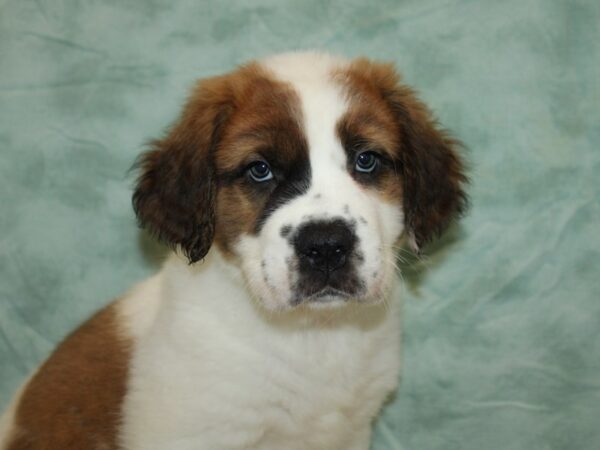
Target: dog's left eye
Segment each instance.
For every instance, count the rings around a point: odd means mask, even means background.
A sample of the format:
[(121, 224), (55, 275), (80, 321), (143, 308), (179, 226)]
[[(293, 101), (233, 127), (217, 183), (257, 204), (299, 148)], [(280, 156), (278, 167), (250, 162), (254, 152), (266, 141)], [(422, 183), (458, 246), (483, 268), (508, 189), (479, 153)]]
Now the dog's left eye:
[(262, 161), (258, 161), (250, 166), (248, 170), (249, 175), (254, 181), (259, 182), (264, 182), (269, 180), (273, 178), (273, 174), (269, 166), (266, 162)]
[(379, 160), (379, 156), (374, 152), (370, 151), (366, 151), (361, 153), (356, 157), (355, 170), (362, 173), (369, 173), (373, 172), (376, 168), (378, 164)]

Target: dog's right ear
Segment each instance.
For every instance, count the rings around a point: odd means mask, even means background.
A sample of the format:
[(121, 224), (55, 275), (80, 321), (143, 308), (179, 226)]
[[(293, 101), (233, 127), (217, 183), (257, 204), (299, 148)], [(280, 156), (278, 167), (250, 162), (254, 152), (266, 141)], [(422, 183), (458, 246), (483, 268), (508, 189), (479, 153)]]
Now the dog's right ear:
[(140, 173), (133, 196), (133, 206), (140, 225), (172, 248), (179, 247), (192, 263), (202, 259), (210, 248), (214, 235), (216, 190), (217, 186), (213, 158), (214, 150), (218, 143), (219, 135), (231, 108), (228, 92), (228, 81), (226, 77), (217, 77), (199, 82), (179, 119), (170, 130), (166, 137), (151, 143), (151, 150), (141, 155), (136, 164)]

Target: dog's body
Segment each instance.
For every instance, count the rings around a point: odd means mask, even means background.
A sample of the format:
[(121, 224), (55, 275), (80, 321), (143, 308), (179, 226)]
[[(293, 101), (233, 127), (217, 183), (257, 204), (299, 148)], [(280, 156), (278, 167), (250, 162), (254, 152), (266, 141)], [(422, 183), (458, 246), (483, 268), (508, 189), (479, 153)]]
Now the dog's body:
[(0, 449), (125, 449), (129, 450), (256, 449), (368, 449), (371, 421), (397, 384), (399, 368), (399, 300), (395, 290), (394, 247), (403, 233), (418, 247), (442, 229), (464, 206), (462, 167), (449, 138), (436, 129), (426, 109), (406, 87), (402, 87), (391, 67), (362, 60), (352, 62), (312, 53), (282, 55), (200, 83), (171, 133), (143, 157), (133, 205), (143, 226), (177, 249), (157, 274), (96, 315), (62, 343), (50, 359), (33, 375), (0, 422)]

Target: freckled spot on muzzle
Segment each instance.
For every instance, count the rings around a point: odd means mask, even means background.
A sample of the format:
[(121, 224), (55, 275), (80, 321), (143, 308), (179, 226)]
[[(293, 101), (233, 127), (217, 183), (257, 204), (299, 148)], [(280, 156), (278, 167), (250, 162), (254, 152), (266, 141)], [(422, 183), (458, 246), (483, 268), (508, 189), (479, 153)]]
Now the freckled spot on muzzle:
[(292, 230), (292, 226), (290, 225), (285, 225), (281, 227), (280, 234), (282, 238), (287, 238), (290, 234)]

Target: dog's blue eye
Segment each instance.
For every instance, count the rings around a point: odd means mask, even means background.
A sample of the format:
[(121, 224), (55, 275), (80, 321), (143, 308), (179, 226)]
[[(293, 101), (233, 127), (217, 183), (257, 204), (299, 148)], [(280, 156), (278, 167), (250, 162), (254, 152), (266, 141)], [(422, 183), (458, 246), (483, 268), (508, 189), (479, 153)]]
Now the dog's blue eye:
[(264, 161), (260, 161), (253, 164), (249, 169), (249, 174), (252, 179), (257, 182), (264, 182), (269, 180), (273, 178), (272, 172), (268, 164)]
[(378, 160), (378, 156), (375, 152), (367, 151), (359, 154), (356, 159), (355, 170), (359, 172), (366, 173), (370, 173), (374, 171), (377, 166)]

